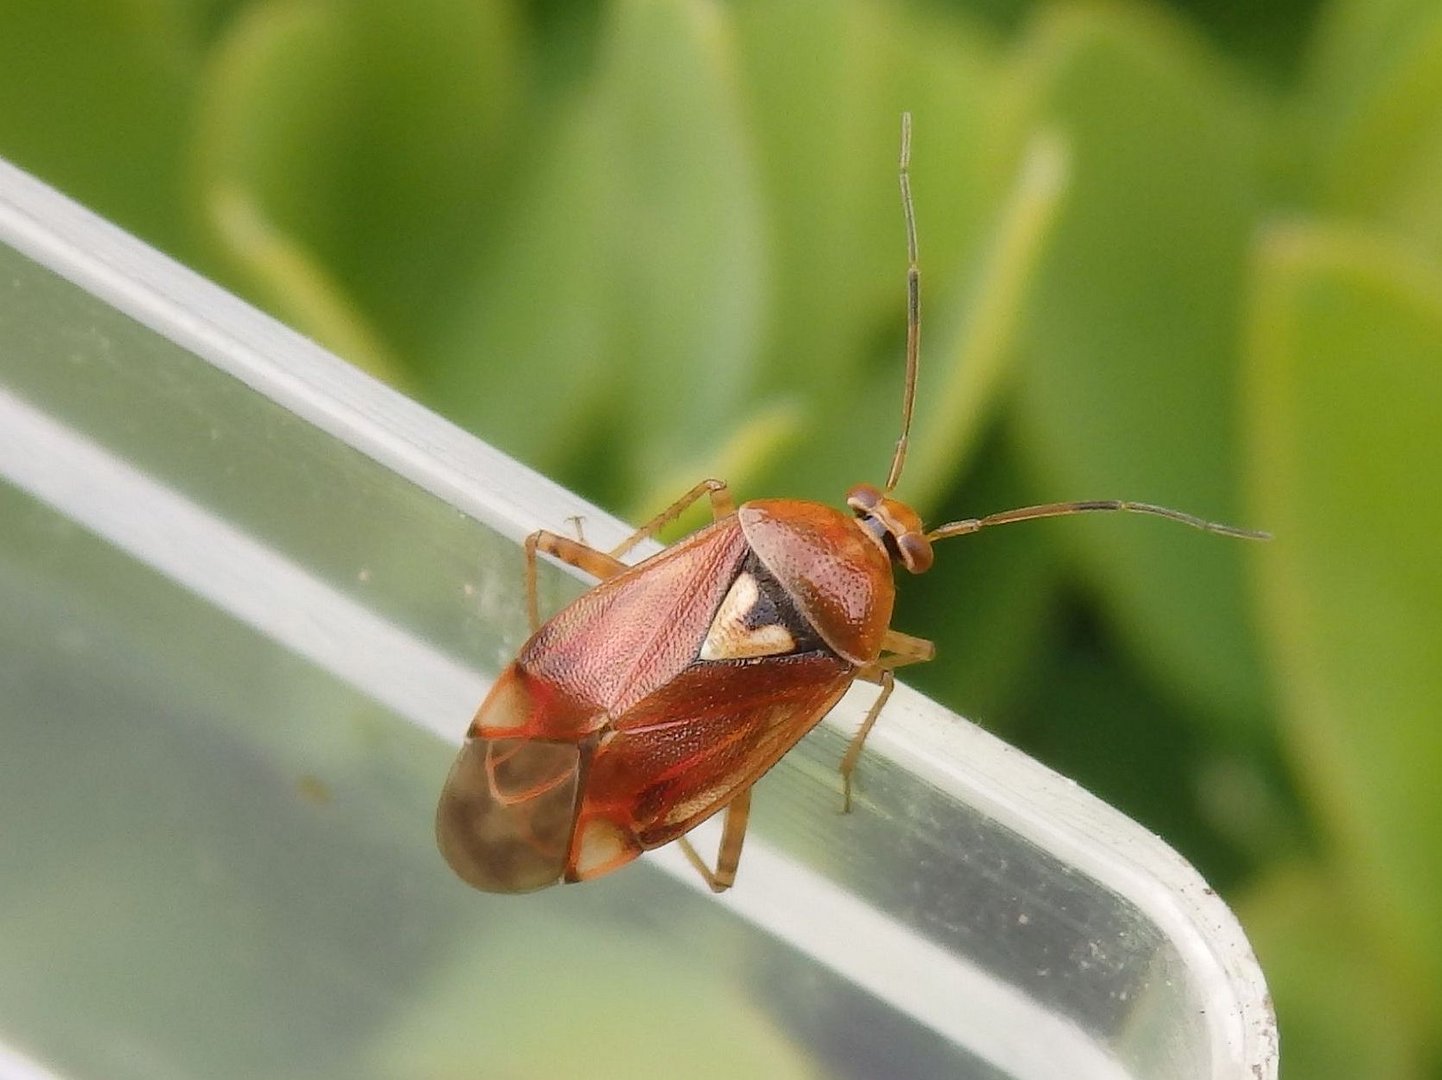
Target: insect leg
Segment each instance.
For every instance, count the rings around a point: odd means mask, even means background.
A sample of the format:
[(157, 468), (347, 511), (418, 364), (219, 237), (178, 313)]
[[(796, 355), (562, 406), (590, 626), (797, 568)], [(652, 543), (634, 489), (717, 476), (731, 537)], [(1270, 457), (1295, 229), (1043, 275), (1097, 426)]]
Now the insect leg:
[(685, 836), (676, 840), (689, 862), (701, 875), (713, 892), (719, 893), (728, 889), (734, 884), (748, 821), (752, 789), (746, 788), (734, 797), (725, 810), (722, 835), (718, 848), (716, 867), (714, 871), (708, 867)]
[(537, 591), (537, 553), (542, 552), (602, 580), (615, 576), (627, 567), (619, 560), (584, 543), (544, 530), (540, 530), (526, 537), (524, 545), (526, 564), (525, 575), (528, 612), (531, 630), (534, 634), (540, 625)]
[[(703, 497), (709, 495), (714, 519), (722, 519), (735, 511), (726, 483), (720, 480), (708, 479), (698, 484), (608, 553), (591, 547), (581, 539), (573, 540), (545, 530), (540, 530), (528, 536), (525, 543), (527, 600), (531, 631), (535, 632), (540, 625), (537, 591), (537, 551), (543, 552), (567, 564), (578, 568), (600, 580), (611, 578), (628, 567), (619, 558), (682, 514), (688, 507)], [(580, 534), (580, 518), (571, 518)]]
[(852, 805), (852, 777), (857, 765), (864, 742), (894, 688), (894, 677), (890, 668), (878, 668), (873, 672), (862, 671), (857, 677), (878, 683), (881, 689), (857, 732), (848, 745), (839, 767), (843, 785), (843, 813), (849, 813)]
[(907, 664), (930, 661), (935, 655), (935, 647), (931, 641), (889, 629), (882, 640), (883, 655), (858, 673), (857, 678), (876, 683), (881, 689), (856, 734), (850, 742), (839, 766), (843, 784), (843, 812), (850, 813), (852, 801), (852, 780), (864, 743), (894, 688), (893, 669)]
[(891, 669), (914, 663), (931, 661), (935, 655), (935, 644), (929, 640), (888, 629), (884, 634), (881, 647), (883, 655), (876, 663), (880, 666)]
[(698, 484), (637, 530), (609, 553), (614, 558), (618, 558), (677, 518), (688, 508), (704, 496), (709, 495), (714, 519), (718, 520), (734, 513), (734, 507), (726, 482), (715, 479), (707, 479)]

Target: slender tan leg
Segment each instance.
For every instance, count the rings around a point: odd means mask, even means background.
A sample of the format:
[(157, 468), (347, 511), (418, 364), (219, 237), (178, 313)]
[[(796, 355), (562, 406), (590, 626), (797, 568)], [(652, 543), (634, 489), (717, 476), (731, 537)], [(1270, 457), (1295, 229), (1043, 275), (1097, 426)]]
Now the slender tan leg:
[(613, 558), (619, 558), (642, 541), (654, 535), (701, 498), (709, 495), (714, 519), (718, 520), (734, 513), (734, 506), (725, 482), (717, 479), (707, 479), (698, 484), (660, 513), (638, 529), (609, 553)]
[(728, 889), (734, 884), (747, 826), (751, 797), (751, 789), (747, 788), (735, 796), (724, 812), (723, 831), (718, 847), (716, 870), (710, 869), (685, 837), (676, 840), (689, 862), (701, 875), (713, 892), (719, 893)]
[(927, 662), (935, 658), (935, 644), (930, 640), (906, 634), (888, 628), (883, 637), (881, 650), (883, 655), (877, 663), (889, 668), (894, 668), (920, 662)]
[(881, 688), (859, 729), (848, 745), (839, 767), (843, 785), (843, 813), (850, 813), (852, 805), (852, 780), (865, 740), (894, 688), (894, 677), (890, 668), (880, 668), (873, 675), (863, 674), (857, 677), (876, 682)]
[(591, 547), (585, 542), (578, 515), (567, 520), (575, 522), (578, 539), (573, 540), (545, 530), (538, 530), (525, 540), (527, 605), (532, 634), (540, 627), (539, 606), (537, 592), (537, 551), (542, 552), (579, 569), (603, 581), (627, 569), (627, 564), (620, 561), (621, 556), (674, 520), (690, 506), (704, 496), (709, 495), (714, 518), (719, 519), (734, 513), (734, 507), (725, 481), (709, 479), (698, 484), (608, 553)]
[(542, 552), (602, 580), (612, 577), (626, 569), (626, 564), (607, 554), (578, 541), (544, 530), (540, 530), (527, 536), (524, 546), (526, 562), (525, 576), (529, 620), (532, 634), (540, 628), (540, 622), (537, 589), (537, 553)]
[(880, 691), (857, 732), (848, 745), (839, 767), (843, 783), (843, 813), (850, 813), (852, 803), (852, 779), (866, 739), (894, 689), (893, 669), (909, 664), (930, 661), (935, 655), (935, 645), (928, 640), (888, 629), (883, 639), (882, 655), (872, 664), (858, 672), (857, 678), (880, 685)]

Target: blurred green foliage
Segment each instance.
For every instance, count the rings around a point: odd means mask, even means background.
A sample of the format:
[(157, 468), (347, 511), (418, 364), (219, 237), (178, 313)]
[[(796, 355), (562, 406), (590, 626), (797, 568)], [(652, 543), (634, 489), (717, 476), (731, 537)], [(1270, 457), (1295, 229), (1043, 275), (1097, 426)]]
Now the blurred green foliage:
[(1438, 1075), (1442, 1060), (1442, 565), (1437, 558), (1442, 468), (1442, 4), (1418, 0), (1086, 4), (983, 0), (926, 3), (631, 0), (583, 5), (423, 0), (0, 0), (0, 152), (538, 468), (634, 519), (707, 474), (728, 476), (739, 495), (788, 494), (837, 501), (852, 482), (883, 479), (900, 401), (904, 250), (894, 168), (899, 113), (915, 113), (914, 183), (924, 272), (925, 344), (913, 459), (901, 489), (932, 521), (1052, 498), (1130, 496), (1275, 531), (1270, 546), (1233, 543), (1139, 518), (1040, 523), (946, 545), (931, 575), (903, 583), (899, 625), (938, 640), (942, 660), (912, 679), (1161, 831), (1231, 897), (1249, 928), (1277, 998), (1290, 1076), (1387, 1079)]

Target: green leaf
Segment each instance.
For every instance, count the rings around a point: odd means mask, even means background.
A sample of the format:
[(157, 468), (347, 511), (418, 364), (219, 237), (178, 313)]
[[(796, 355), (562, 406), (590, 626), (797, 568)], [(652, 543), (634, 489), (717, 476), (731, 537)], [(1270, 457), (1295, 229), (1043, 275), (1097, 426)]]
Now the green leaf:
[(1418, 1080), (1425, 1075), (1426, 1028), (1403, 987), (1378, 967), (1370, 942), (1358, 932), (1357, 914), (1343, 885), (1318, 866), (1278, 866), (1239, 903), (1238, 912), (1263, 965), (1277, 1009), (1285, 1076), (1319, 1080)]
[[(780, 402), (767, 406), (759, 406), (727, 433), (720, 448), (708, 447), (702, 459), (680, 459), (656, 471), (649, 487), (643, 488), (626, 515), (628, 519), (639, 523), (654, 517), (702, 479), (711, 476), (727, 479), (729, 484), (739, 487), (763, 471), (780, 453), (794, 446), (801, 423), (800, 411), (790, 402)], [(709, 501), (701, 500), (662, 532), (661, 538), (668, 541), (710, 523), (713, 517)]]
[(1331, 115), (1335, 121), (1345, 118), (1356, 99), (1426, 39), (1426, 26), (1435, 22), (1440, 13), (1434, 0), (1332, 0), (1323, 7), (1310, 50), (1307, 74), (1311, 89), (1323, 111)]
[(433, 350), (434, 388), (463, 419), (524, 459), (554, 470), (599, 452), (592, 446), (597, 425), (605, 426), (607, 466), (633, 490), (676, 457), (701, 459), (704, 451), (721, 446), (753, 379), (764, 287), (759, 198), (736, 104), (737, 87), (726, 12), (709, 3), (628, 0), (611, 10), (591, 83), (581, 88), (551, 140), (517, 166), (530, 178), (501, 238), (478, 260), (458, 311)]
[(728, 10), (707, 0), (628, 0), (617, 7), (606, 46), (592, 114), (605, 139), (607, 273), (610, 279), (612, 349), (616, 369), (630, 368), (626, 394), (613, 399), (624, 430), (646, 434), (636, 441), (630, 480), (639, 485), (677, 456), (724, 443), (754, 384), (766, 284), (760, 200), (753, 155), (744, 129), (733, 31)]
[[(934, 567), (923, 577), (898, 576), (897, 629), (935, 638), (937, 661), (906, 668), (899, 677), (1004, 737), (1013, 738), (1023, 707), (1034, 697), (1047, 653), (1055, 647), (1063, 629), (1058, 617), (1065, 570), (1060, 551), (1045, 529), (991, 530), (938, 543)], [(1010, 504), (1020, 483), (1015, 462), (1001, 439), (991, 439), (981, 456), (988, 464), (968, 479), (964, 489), (965, 505), (946, 505), (957, 517)]]
[[(207, 72), (195, 150), (200, 205), (221, 249), (249, 288), (299, 326), (343, 351), (367, 340), (371, 360), (384, 351), (382, 337), (406, 354), (430, 337), (436, 310), (445, 305), (457, 264), (481, 242), (497, 187), (509, 182), (504, 150), (517, 99), (514, 15), (509, 4), (472, 5), (461, 0), (424, 0), (401, 8), (381, 0), (307, 0), (253, 4), (230, 27)], [(260, 229), (236, 228), (231, 210), (238, 205)]]
[(284, 322), (302, 329), (357, 367), (396, 385), (404, 384), (404, 375), (383, 340), (328, 268), (293, 236), (285, 233), (240, 189), (215, 184), (206, 194), (206, 210), (215, 236), (225, 245), (233, 267), (243, 268), (253, 274), (255, 298)]
[(1352, 217), (1371, 217), (1442, 256), (1442, 97), (1442, 10), (1435, 4), (1340, 4), (1322, 37), (1303, 104), (1319, 159), (1312, 180), (1313, 199), (1320, 205)]
[(1434, 497), (1442, 465), (1442, 277), (1379, 240), (1335, 229), (1292, 227), (1267, 232), (1258, 252), (1258, 286), (1251, 326), (1250, 430), (1256, 467), (1251, 503), (1265, 512), (1278, 538), (1257, 560), (1268, 636), (1275, 655), (1291, 752), (1337, 849), (1338, 864), (1367, 916), (1367, 927), (1390, 964), (1407, 975), (1434, 1014), (1442, 1005), (1442, 928), (1436, 913), (1442, 890), (1442, 806), (1437, 787), (1442, 770), (1442, 726), (1437, 723), (1442, 689), (1442, 562), (1437, 558), (1442, 506)]
[[(1253, 118), (1223, 88), (1214, 60), (1173, 27), (1131, 13), (1054, 9), (1025, 48), (1018, 77), (1026, 94), (1019, 114), (1062, 133), (1072, 151), (1072, 183), (1032, 297), (1018, 379), (1018, 427), (1042, 497), (1049, 499), (1129, 498), (1171, 505), (1222, 521), (1236, 517), (1235, 386), (1238, 362), (1238, 311), (1247, 241), (1258, 204)], [(1130, 647), (1163, 678), (1248, 735), (1262, 711), (1261, 669), (1248, 636), (1243, 545), (1153, 522), (1113, 520), (1060, 523), (1049, 527), (1066, 537)]]
[(101, 3), (94, 0), (53, 0), (5, 4), (0, 42), (0, 155), (31, 171), (99, 213), (135, 231), (179, 258), (193, 257), (196, 251), (183, 217), (174, 211), (182, 202), (183, 152), (200, 50), (194, 12), (178, 4)]
[(1022, 322), (1026, 299), (1055, 224), (1068, 180), (1068, 154), (1064, 143), (1053, 132), (1035, 135), (1024, 154), (1018, 174), (983, 250), (960, 311), (958, 328), (929, 359), (941, 361), (937, 378), (918, 399), (913, 449), (907, 462), (908, 488), (919, 505), (934, 505), (969, 460), (1011, 372), (1016, 335)]
[[(481, 1076), (536, 1080), (577, 1076), (719, 1080), (749, 1076), (796, 1080), (818, 1076), (816, 1064), (777, 1020), (743, 996), (734, 975), (696, 964), (677, 964), (675, 954), (647, 936), (642, 920), (619, 917), (587, 927), (555, 905), (509, 912), (506, 933), (477, 934), (448, 943), (433, 979), (402, 1003), (406, 1009), (392, 1027), (379, 1029), (375, 1042), (358, 1060), (355, 1074), (459, 1080)], [(476, 1009), (484, 1009), (490, 1027), (505, 1032), (504, 1040), (489, 1039), (484, 1059), (477, 1060)], [(643, 910), (656, 894), (633, 900), (632, 911)], [(495, 919), (471, 918), (477, 928), (495, 926)], [(599, 1018), (596, 987), (607, 987)]]
[[(858, 480), (882, 481), (897, 434), (904, 372), (905, 236), (896, 182), (900, 116), (907, 109), (914, 117), (912, 176), (923, 275), (924, 343), (918, 398), (925, 410), (957, 374), (963, 314), (978, 244), (1015, 174), (1016, 147), (997, 155), (992, 118), (997, 65), (995, 46), (962, 21), (898, 16), (901, 10), (862, 0), (840, 3), (810, 1), (790, 4), (745, 3), (736, 9), (739, 49), (768, 206), (769, 314), (761, 388), (807, 401), (810, 426), (804, 446), (767, 478), (777, 490), (833, 501)], [(915, 468), (907, 475), (938, 490), (962, 466), (961, 453), (946, 454), (948, 430), (917, 420), (912, 445), (933, 447), (925, 468), (946, 470), (935, 477)]]
[(612, 352), (605, 229), (607, 151), (603, 134), (584, 109), (578, 109), (522, 146), (515, 167), (530, 179), (494, 243), (464, 272), (461, 299), (439, 322), (433, 340), (421, 361), (428, 394), (447, 413), (507, 452), (559, 479), (565, 466), (582, 454), (628, 372), (627, 364)]

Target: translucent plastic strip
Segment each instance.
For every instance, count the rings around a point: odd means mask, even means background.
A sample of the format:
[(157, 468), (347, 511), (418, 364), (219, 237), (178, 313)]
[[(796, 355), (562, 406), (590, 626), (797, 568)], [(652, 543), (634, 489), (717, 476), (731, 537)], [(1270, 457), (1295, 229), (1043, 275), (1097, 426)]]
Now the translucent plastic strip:
[[(968, 803), (1013, 827), (1042, 848), (1058, 855), (1117, 894), (1132, 899), (1181, 955), (1209, 998), (1235, 1001), (1235, 1008), (1208, 1015), (1214, 1076), (1274, 1077), (1277, 1059), (1277, 1023), (1259, 964), (1234, 913), (1188, 862), (1156, 836), (1059, 775), (972, 724), (949, 722), (927, 700), (899, 685), (888, 703), (887, 723), (877, 725), (867, 742), (867, 751), (884, 757), (942, 790), (966, 789)], [(1238, 987), (1258, 991), (1237, 997)]]
[(428, 648), (358, 603), (311, 576), (280, 555), (39, 412), (0, 387), (0, 476), (235, 618), (300, 655), (404, 717), (446, 739), (454, 739), (463, 722), (488, 689), (487, 679)]
[(554, 522), (584, 512), (595, 543), (605, 548), (630, 532), (542, 476), (519, 469), (514, 461), (381, 383), (361, 376), (310, 340), (258, 314), (243, 301), (148, 248), (1, 160), (0, 239), (146, 326), (163, 329), (164, 336), (298, 416), (517, 542), (534, 529), (524, 510), (554, 507)]
[[(748, 836), (745, 854), (745, 884), (715, 899), (742, 917), (822, 962), (840, 975), (991, 1064), (1006, 1075), (1026, 1080), (1056, 1080), (1057, 1061), (1067, 1061), (1067, 1080), (1126, 1080), (1132, 1074), (1077, 1027), (976, 966), (969, 965), (826, 880)], [(674, 845), (651, 854), (654, 861), (700, 892), (710, 891)], [(714, 818), (691, 834), (699, 850), (713, 850), (720, 834), (720, 825)]]
[[(487, 682), (303, 571), (283, 557), (0, 389), (0, 475), (128, 554), (420, 726), (450, 740), (487, 689)], [(1026, 1080), (1051, 1078), (1058, 1055), (1070, 1063), (1075, 1080), (1125, 1080), (1126, 1072), (1079, 1029), (980, 969), (967, 964), (753, 839), (747, 846), (747, 886), (722, 900), (739, 914), (1007, 1074)], [(653, 862), (689, 885), (703, 884), (677, 850), (654, 853)], [(1025, 1040), (1003, 1038), (1008, 1031), (1029, 1033)], [(965, 1011), (953, 1007), (958, 999), (970, 1003)], [(867, 942), (865, 951), (849, 947), (852, 942)], [(703, 831), (701, 843), (715, 842)]]
[(62, 1080), (61, 1075), (41, 1066), (20, 1051), (13, 1047), (0, 1044), (0, 1080)]
[[(355, 373), (317, 347), (0, 162), (0, 239), (59, 274), (463, 512), (516, 540), (539, 525), (556, 525), (572, 514), (586, 513), (588, 535), (604, 547), (623, 527), (384, 387)], [(1090, 879), (1104, 883), (1152, 922), (1183, 957), (1199, 993), (1193, 1011), (1210, 1046), (1208, 1077), (1276, 1077), (1276, 1029), (1260, 972), (1235, 918), (1188, 864), (1152, 835), (1023, 755), (900, 688), (867, 748), (900, 764), (908, 773), (988, 815)], [(484, 689), (484, 681), (451, 659), (437, 658), (460, 676), (450, 684), (419, 685), (410, 656), (379, 691), (373, 684), (376, 668), (357, 662), (337, 674), (419, 724), (452, 738)], [(784, 936), (839, 971), (850, 971), (851, 954), (825, 955), (804, 940), (806, 927), (786, 929), (785, 907), (806, 911), (794, 895), (775, 892), (762, 845), (747, 845), (748, 896), (732, 899), (733, 908)], [(100, 448), (63, 429), (21, 431), (12, 421), (22, 417), (54, 425), (12, 397), (0, 422), (0, 458), (35, 481), (35, 454), (79, 447), (124, 470)], [(316, 638), (315, 614), (330, 598), (354, 608), (355, 604), (302, 573), (315, 591), (304, 612), (292, 613), (282, 640), (305, 656), (304, 642)], [(912, 970), (900, 985), (871, 991), (910, 1010), (916, 975)], [(270, 562), (240, 572), (247, 580), (298, 569)], [(233, 587), (193, 570), (187, 587), (223, 590)], [(247, 537), (230, 554), (281, 557)], [(84, 511), (58, 502), (66, 492), (34, 493), (84, 523)], [(973, 974), (963, 963), (945, 978), (952, 992)], [(845, 728), (856, 716), (844, 706), (828, 722)], [(395, 628), (369, 614), (379, 642)], [(211, 526), (229, 527), (180, 499)], [(380, 657), (395, 655), (393, 643), (372, 645)], [(150, 545), (152, 560), (167, 551), (163, 542)], [(143, 485), (155, 482), (130, 470)]]

